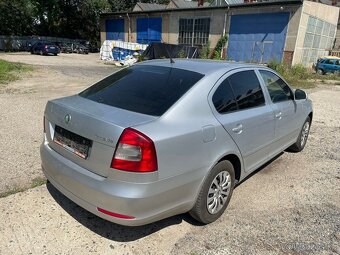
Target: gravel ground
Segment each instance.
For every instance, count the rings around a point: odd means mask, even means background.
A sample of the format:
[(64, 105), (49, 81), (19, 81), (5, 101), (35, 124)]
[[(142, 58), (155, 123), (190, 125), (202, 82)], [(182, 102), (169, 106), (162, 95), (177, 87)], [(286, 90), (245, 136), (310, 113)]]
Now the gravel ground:
[[(247, 254), (275, 255), (286, 254), (319, 255), (340, 254), (340, 88), (336, 86), (322, 86), (310, 92), (310, 96), (314, 104), (314, 118), (308, 144), (302, 153), (284, 153), (272, 162), (261, 169), (237, 187), (227, 210), (217, 222), (204, 226), (199, 225), (186, 214), (173, 217), (143, 227), (131, 228), (119, 226), (96, 217), (73, 203), (61, 194), (49, 184), (0, 199), (0, 254), (182, 254), (194, 255), (199, 254)], [(0, 183), (10, 186), (15, 176), (24, 176), (23, 180), (28, 180), (36, 174), (40, 175), (38, 148), (41, 138), (41, 118), (42, 108), (48, 98), (64, 95), (79, 90), (85, 83), (89, 84), (92, 77), (88, 77), (83, 80), (80, 76), (64, 81), (61, 69), (53, 67), (53, 71), (47, 67), (41, 78), (29, 77), (39, 83), (38, 88), (32, 86), (35, 92), (23, 94), (0, 94), (0, 114), (2, 120), (5, 115), (7, 121), (0, 121), (0, 138), (5, 144), (1, 143), (0, 161), (2, 168)], [(45, 80), (51, 75), (55, 85), (52, 96), (47, 89), (43, 89)], [(14, 88), (25, 87), (23, 80), (9, 86)], [(24, 120), (22, 124), (12, 120), (14, 116)], [(38, 140), (32, 144), (24, 143), (22, 138), (26, 141)], [(30, 133), (26, 134), (29, 126)]]
[(32, 179), (39, 177), (43, 177), (40, 165), (39, 154), (39, 147), (42, 140), (42, 116), (47, 100), (77, 93), (98, 80), (117, 70), (111, 66), (102, 64), (98, 59), (98, 54), (81, 55), (71, 54), (61, 54), (57, 57), (32, 55), (28, 53), (16, 53), (14, 54), (0, 54), (0, 58), (10, 61), (32, 64), (34, 68), (33, 72), (24, 75), (22, 79), (5, 86), (0, 86), (0, 165), (2, 169), (0, 172), (0, 193), (16, 188), (24, 188), (30, 186)]

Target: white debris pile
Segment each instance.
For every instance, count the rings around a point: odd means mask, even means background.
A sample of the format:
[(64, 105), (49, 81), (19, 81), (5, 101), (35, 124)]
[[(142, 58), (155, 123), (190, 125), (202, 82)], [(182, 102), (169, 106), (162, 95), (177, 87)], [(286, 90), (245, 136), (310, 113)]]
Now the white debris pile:
[(103, 60), (108, 61), (112, 61), (117, 62), (114, 64), (122, 66), (131, 65), (138, 61), (138, 56), (143, 53), (143, 51), (147, 48), (148, 44), (143, 44), (127, 42), (111, 40), (105, 40), (100, 50), (100, 59)]

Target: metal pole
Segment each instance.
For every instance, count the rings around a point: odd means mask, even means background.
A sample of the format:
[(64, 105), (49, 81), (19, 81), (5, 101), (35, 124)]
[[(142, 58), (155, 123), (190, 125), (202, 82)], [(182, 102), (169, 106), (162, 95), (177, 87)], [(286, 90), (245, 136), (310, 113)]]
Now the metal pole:
[(130, 42), (131, 32), (131, 20), (129, 15), (127, 12), (128, 22), (128, 42)]

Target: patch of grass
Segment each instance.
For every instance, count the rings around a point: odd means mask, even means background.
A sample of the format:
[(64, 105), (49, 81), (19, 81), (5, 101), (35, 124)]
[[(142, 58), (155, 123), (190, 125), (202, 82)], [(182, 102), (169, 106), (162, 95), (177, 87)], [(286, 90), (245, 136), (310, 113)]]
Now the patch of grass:
[(3, 198), (17, 193), (22, 192), (28, 189), (16, 187), (14, 188), (13, 188), (7, 191), (0, 193), (0, 198)]
[(9, 62), (4, 60), (1, 60), (0, 58), (0, 85), (9, 83), (10, 82), (19, 79), (21, 73), (27, 72), (33, 70), (32, 66), (20, 63)]
[(315, 87), (315, 82), (310, 80), (312, 74), (307, 68), (300, 64), (294, 65), (295, 66), (290, 66), (286, 64), (275, 61), (272, 61), (268, 63), (268, 67), (276, 71), (292, 86), (296, 88), (311, 88)]
[(340, 81), (340, 77), (339, 73), (330, 73), (332, 74), (328, 74), (321, 76), (325, 78), (323, 79), (329, 80)]
[(31, 184), (30, 188), (34, 188), (40, 186), (41, 186), (47, 183), (47, 179), (42, 177), (37, 177), (33, 179)]
[(10, 190), (0, 193), (0, 198), (3, 198), (17, 193), (26, 191), (26, 190), (38, 187), (43, 185), (47, 183), (47, 181), (45, 178), (41, 177), (37, 177), (33, 179), (31, 183), (28, 187), (15, 187), (10, 189)]
[(318, 82), (329, 84), (335, 84), (334, 83), (325, 82), (330, 80), (335, 81), (340, 81), (340, 75), (336, 74), (329, 74), (325, 75), (317, 74), (303, 66), (304, 65), (299, 64), (292, 66), (282, 63), (276, 61), (272, 61), (268, 63), (268, 67), (269, 67), (276, 71), (283, 76), (286, 81), (291, 85), (296, 88), (314, 88)]

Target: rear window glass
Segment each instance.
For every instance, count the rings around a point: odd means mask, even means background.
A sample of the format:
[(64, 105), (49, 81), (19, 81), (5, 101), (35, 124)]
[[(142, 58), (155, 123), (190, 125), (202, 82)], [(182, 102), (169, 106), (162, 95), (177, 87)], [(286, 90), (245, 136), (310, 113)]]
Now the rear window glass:
[(132, 67), (124, 69), (108, 77), (92, 86), (79, 94), (80, 96), (97, 102), (127, 110), (144, 114), (156, 116), (160, 116), (164, 113), (184, 94), (205, 75), (199, 73), (175, 68), (145, 65), (141, 66), (136, 65)]

